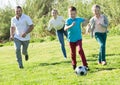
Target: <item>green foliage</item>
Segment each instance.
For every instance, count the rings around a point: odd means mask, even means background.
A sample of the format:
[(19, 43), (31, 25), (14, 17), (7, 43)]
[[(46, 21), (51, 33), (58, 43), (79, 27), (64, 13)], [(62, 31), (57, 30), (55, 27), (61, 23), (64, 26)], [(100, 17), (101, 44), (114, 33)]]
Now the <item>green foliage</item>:
[(13, 16), (13, 12), (8, 8), (7, 8), (3, 10), (0, 10), (0, 40), (4, 40), (9, 38), (9, 35), (10, 31), (9, 33), (10, 25), (11, 17)]
[(120, 35), (120, 25), (117, 26), (112, 28), (111, 27), (110, 34), (113, 35)]
[[(51, 17), (51, 12), (52, 8), (56, 8), (58, 10), (59, 14), (60, 15), (64, 17), (64, 19), (67, 19), (68, 17), (68, 7), (72, 5), (76, 7), (78, 12), (77, 11), (78, 16), (83, 17), (89, 19), (93, 16), (91, 9), (92, 5), (95, 4), (99, 4), (101, 7), (102, 12), (108, 17), (109, 21), (109, 27), (110, 31), (113, 31), (112, 33), (113, 35), (114, 33), (116, 34), (114, 31), (120, 29), (117, 27), (116, 27), (120, 22), (120, 10), (119, 12), (120, 7), (119, 2), (120, 4), (120, 0), (26, 0), (26, 4), (23, 5), (23, 12), (31, 17), (34, 23), (35, 28), (31, 34), (32, 36), (32, 38), (39, 38), (48, 36), (52, 36), (56, 34), (55, 33), (54, 31), (49, 32), (46, 30), (45, 29), (47, 28), (48, 22)], [(7, 7), (7, 8), (3, 10), (1, 8), (0, 13), (0, 21), (1, 25), (0, 30), (0, 39), (8, 39), (9, 37), (10, 20), (14, 15), (14, 11), (10, 8)]]

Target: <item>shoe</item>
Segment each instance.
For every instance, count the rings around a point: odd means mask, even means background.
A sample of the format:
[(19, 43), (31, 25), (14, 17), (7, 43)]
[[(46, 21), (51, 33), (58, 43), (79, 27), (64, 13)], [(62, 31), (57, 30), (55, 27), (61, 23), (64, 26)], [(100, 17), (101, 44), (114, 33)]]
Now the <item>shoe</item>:
[(88, 66), (85, 66), (87, 71), (89, 71), (90, 70)]
[(73, 65), (73, 70), (77, 69), (76, 68), (76, 65)]
[(64, 59), (67, 59), (67, 56), (64, 56)]
[(25, 55), (25, 60), (28, 61), (29, 57), (28, 55)]
[(24, 67), (23, 66), (19, 66), (20, 69), (24, 69)]
[(106, 65), (107, 64), (106, 61), (102, 61), (102, 65)]
[(98, 64), (102, 64), (102, 63), (98, 61)]

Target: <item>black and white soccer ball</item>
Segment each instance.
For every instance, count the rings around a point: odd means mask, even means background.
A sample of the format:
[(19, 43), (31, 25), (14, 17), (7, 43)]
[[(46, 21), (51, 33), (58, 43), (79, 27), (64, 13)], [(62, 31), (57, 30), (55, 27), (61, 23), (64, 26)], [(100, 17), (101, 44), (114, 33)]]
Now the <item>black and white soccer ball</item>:
[(77, 68), (76, 66), (75, 72), (76, 74), (82, 76), (87, 74), (87, 70), (85, 66), (78, 66)]

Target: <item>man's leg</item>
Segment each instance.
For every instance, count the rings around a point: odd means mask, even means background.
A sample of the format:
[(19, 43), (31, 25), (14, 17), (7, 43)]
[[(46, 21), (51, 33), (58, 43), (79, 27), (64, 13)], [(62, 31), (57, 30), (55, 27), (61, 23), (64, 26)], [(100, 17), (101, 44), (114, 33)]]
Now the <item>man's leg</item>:
[(65, 47), (64, 40), (63, 32), (60, 30), (58, 30), (57, 33), (58, 39), (60, 43), (62, 51), (63, 54), (65, 58), (67, 58), (66, 51)]
[(21, 41), (15, 38), (14, 41), (15, 48), (17, 61), (19, 65), (19, 68), (23, 68), (22, 58), (21, 53)]
[(22, 41), (22, 46), (23, 44), (22, 52), (24, 56), (25, 54), (25, 60), (27, 61), (29, 57), (28, 56), (28, 51), (27, 51), (29, 44), (29, 40), (27, 41)]

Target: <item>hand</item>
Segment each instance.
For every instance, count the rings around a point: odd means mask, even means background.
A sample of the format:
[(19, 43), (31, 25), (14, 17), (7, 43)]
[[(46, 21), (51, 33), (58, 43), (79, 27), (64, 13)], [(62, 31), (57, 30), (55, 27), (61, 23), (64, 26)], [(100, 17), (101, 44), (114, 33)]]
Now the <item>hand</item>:
[(72, 22), (72, 26), (73, 26), (77, 23), (74, 22), (76, 21)]
[(26, 37), (27, 33), (26, 35), (26, 32), (22, 34), (21, 37), (24, 37), (22, 38)]
[(14, 40), (14, 36), (10, 36), (9, 40), (12, 41)]
[(89, 23), (86, 27), (86, 33), (84, 34), (88, 34), (90, 31), (90, 26)]

